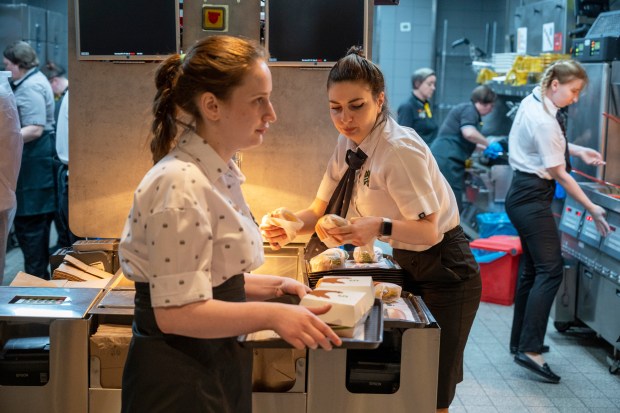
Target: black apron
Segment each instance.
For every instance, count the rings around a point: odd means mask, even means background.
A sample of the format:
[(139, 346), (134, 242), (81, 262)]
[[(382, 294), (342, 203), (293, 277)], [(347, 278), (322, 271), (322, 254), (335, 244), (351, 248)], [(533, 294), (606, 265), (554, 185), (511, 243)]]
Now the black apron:
[[(17, 207), (16, 216), (29, 216), (49, 213), (57, 211), (56, 189), (57, 185), (55, 180), (56, 174), (54, 159), (56, 155), (55, 144), (55, 134), (53, 130), (44, 131), (39, 138), (24, 144), (23, 149), (21, 165), (16, 188)], [(11, 85), (14, 92), (30, 77), (39, 71), (35, 70), (27, 76), (17, 85)]]
[[(133, 327), (133, 335), (123, 376), (122, 413), (136, 412), (163, 413), (251, 413), (252, 377), (252, 354), (251, 349), (242, 348), (235, 337), (216, 339), (199, 339), (163, 333), (158, 328), (151, 303), (148, 283), (136, 283), (135, 311)], [(236, 302), (245, 302), (244, 277), (240, 273), (228, 280), (223, 284), (213, 288), (213, 299)]]

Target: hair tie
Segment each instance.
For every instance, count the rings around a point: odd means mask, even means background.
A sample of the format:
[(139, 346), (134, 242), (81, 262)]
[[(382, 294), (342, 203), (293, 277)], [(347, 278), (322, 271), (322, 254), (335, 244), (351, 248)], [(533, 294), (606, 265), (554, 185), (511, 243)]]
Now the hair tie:
[(180, 55), (180, 59), (181, 63), (183, 63), (186, 55), (187, 54), (183, 53), (181, 54)]

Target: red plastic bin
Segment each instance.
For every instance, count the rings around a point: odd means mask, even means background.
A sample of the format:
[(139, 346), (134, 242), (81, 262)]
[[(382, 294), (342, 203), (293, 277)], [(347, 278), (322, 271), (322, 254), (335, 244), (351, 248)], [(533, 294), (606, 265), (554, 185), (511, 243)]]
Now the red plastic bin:
[(487, 263), (479, 263), (482, 282), (482, 292), (481, 301), (504, 305), (513, 305), (518, 274), (519, 262), (522, 249), (519, 237), (506, 235), (497, 235), (486, 238), (482, 238), (474, 240), (470, 244), (471, 248), (488, 251), (499, 251), (506, 252), (506, 255), (491, 262)]

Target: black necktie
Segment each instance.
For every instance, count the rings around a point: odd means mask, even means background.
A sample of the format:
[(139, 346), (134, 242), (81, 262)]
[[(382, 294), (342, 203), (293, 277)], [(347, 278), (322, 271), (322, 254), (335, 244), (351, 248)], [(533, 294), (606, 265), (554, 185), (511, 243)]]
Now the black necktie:
[(329, 202), (326, 210), (326, 214), (336, 214), (344, 218), (346, 217), (351, 199), (353, 188), (355, 184), (355, 179), (356, 171), (360, 169), (367, 158), (367, 156), (359, 147), (356, 152), (350, 149), (348, 150), (345, 158), (348, 168), (338, 184)]
[(566, 146), (564, 155), (565, 159), (565, 163), (566, 171), (570, 173), (572, 168), (570, 160), (569, 149), (569, 145), (566, 133), (566, 112), (562, 110), (558, 110), (556, 113), (556, 119), (560, 126), (563, 135), (564, 135), (566, 142)]

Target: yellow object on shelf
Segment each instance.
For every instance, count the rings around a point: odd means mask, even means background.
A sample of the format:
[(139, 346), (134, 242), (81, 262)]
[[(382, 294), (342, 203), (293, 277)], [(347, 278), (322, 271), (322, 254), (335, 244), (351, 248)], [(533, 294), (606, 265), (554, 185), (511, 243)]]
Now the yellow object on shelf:
[(492, 80), (493, 78), (499, 76), (497, 75), (499, 74), (492, 70), (487, 68), (482, 68), (479, 72), (477, 76), (476, 81), (478, 84), (484, 84)]

